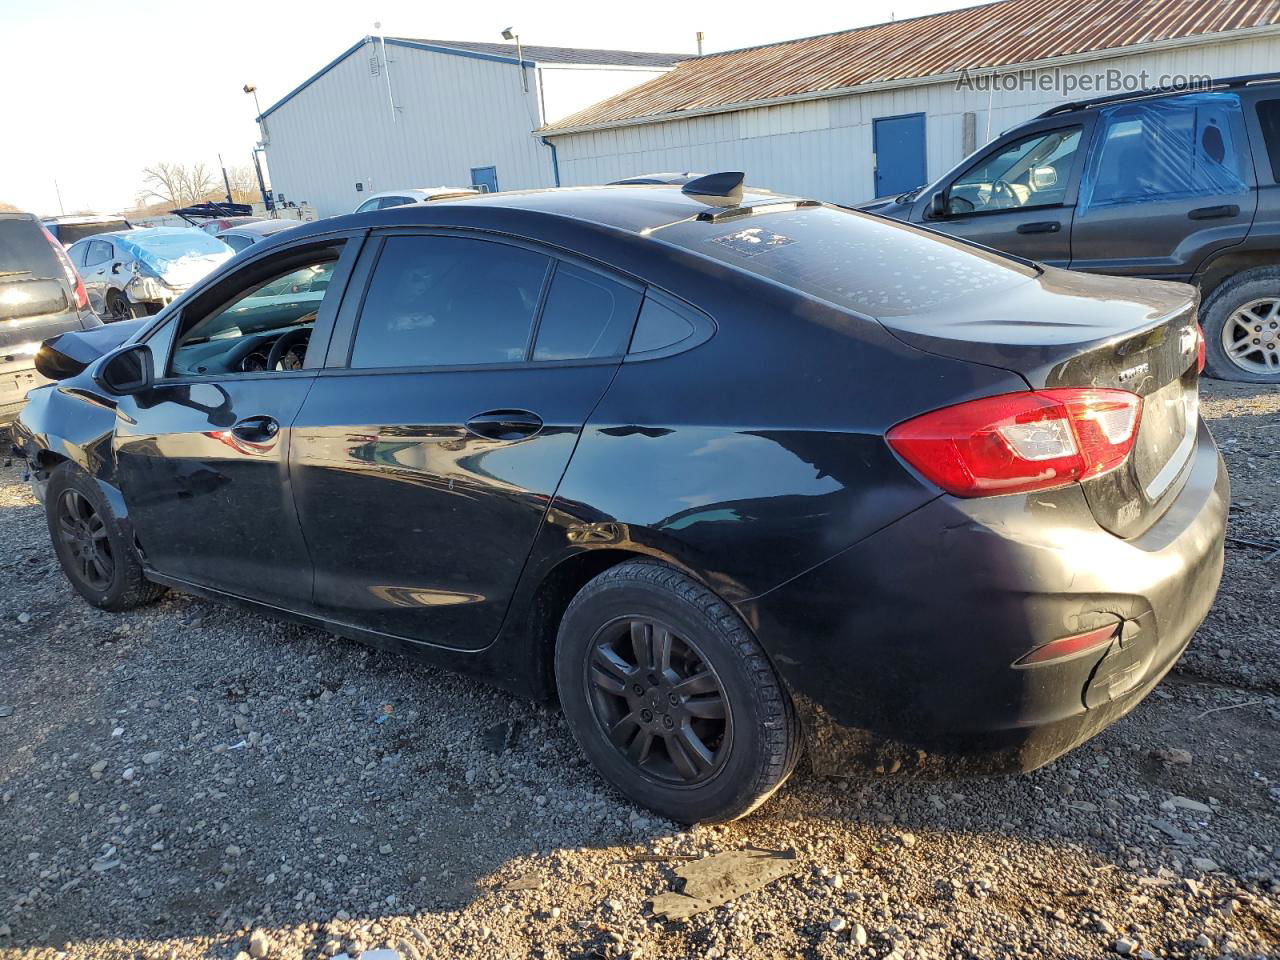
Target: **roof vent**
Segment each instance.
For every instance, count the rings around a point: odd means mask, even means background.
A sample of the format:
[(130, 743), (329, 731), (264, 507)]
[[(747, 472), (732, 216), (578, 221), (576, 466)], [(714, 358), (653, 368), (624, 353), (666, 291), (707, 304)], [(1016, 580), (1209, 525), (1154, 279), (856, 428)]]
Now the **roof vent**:
[(742, 202), (745, 172), (720, 172), (698, 177), (683, 185), (681, 193), (711, 206), (737, 208)]

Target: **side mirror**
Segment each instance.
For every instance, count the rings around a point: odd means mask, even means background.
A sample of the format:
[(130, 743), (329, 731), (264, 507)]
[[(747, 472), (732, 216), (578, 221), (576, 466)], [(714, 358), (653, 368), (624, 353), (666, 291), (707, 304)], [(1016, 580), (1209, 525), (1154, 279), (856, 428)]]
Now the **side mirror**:
[(940, 219), (946, 216), (947, 212), (947, 200), (946, 191), (942, 190), (932, 195), (929, 199), (926, 210), (928, 218), (933, 219)]
[(1032, 169), (1029, 179), (1031, 187), (1036, 191), (1041, 191), (1049, 189), (1057, 185), (1058, 181), (1058, 174), (1056, 168), (1052, 166), (1040, 166)]
[(132, 344), (122, 348), (104, 359), (93, 375), (94, 382), (109, 394), (116, 396), (134, 395), (143, 392), (152, 386), (153, 381), (151, 349), (145, 344)]

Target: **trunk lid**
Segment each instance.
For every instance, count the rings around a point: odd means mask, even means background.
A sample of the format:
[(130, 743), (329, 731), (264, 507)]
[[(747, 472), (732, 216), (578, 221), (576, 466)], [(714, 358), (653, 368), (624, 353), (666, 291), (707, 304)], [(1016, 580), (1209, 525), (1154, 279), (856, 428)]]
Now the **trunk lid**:
[(1143, 410), (1133, 451), (1122, 467), (1081, 484), (1091, 509), (1100, 526), (1121, 537), (1138, 536), (1160, 517), (1178, 491), (1194, 448), (1198, 425), (1197, 320), (1198, 292), (1188, 285), (1110, 277), (1045, 268), (1043, 274), (992, 296), (956, 298), (928, 312), (878, 318), (897, 337), (925, 351), (1017, 372), (1034, 388), (1071, 387), (1115, 387), (1143, 396)]

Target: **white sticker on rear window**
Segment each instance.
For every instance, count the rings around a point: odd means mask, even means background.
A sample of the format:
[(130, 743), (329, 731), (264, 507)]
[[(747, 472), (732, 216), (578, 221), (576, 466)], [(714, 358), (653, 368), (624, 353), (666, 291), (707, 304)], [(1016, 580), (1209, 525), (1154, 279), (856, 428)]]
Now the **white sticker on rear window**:
[(760, 227), (752, 227), (714, 238), (710, 241), (727, 247), (740, 255), (751, 257), (762, 254), (796, 242), (793, 238), (772, 232)]

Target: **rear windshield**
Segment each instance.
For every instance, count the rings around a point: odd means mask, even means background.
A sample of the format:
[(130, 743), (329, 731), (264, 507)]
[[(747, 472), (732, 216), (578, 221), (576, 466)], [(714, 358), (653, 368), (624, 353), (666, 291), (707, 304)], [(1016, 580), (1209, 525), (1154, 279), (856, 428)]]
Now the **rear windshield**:
[(128, 223), (123, 220), (110, 220), (97, 222), (77, 224), (73, 223), (64, 223), (56, 224), (56, 229), (52, 230), (65, 247), (85, 237), (91, 236), (106, 232), (125, 230), (129, 229)]
[(34, 220), (0, 218), (0, 277), (16, 274), (30, 274), (37, 278), (48, 279), (59, 279), (63, 277), (61, 266), (49, 242), (38, 224)]
[(962, 296), (991, 292), (1035, 276), (1036, 269), (993, 252), (985, 251), (948, 238), (862, 214), (826, 207), (803, 207), (795, 210), (747, 217), (720, 224), (691, 221), (663, 230), (659, 237), (698, 254), (718, 260), (843, 307), (873, 316), (894, 316), (918, 312)]

